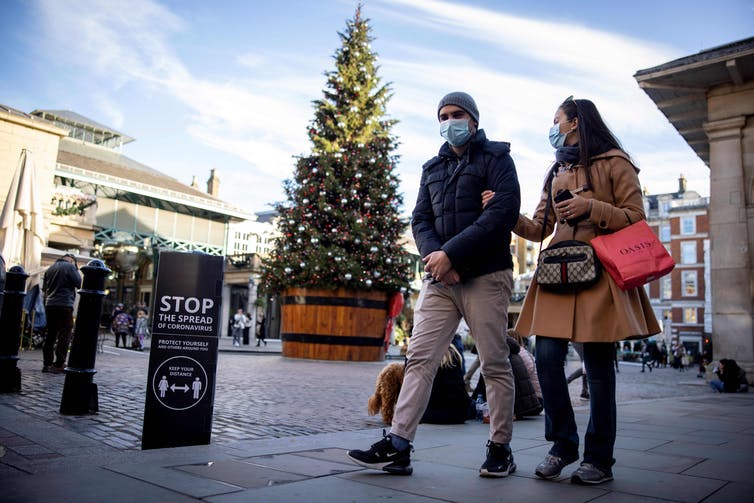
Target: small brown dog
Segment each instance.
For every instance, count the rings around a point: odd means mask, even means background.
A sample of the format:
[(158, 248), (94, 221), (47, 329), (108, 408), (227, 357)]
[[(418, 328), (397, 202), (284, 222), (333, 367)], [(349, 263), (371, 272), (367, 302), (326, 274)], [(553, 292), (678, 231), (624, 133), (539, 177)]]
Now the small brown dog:
[(379, 412), (381, 413), (384, 423), (391, 424), (397, 399), (401, 388), (404, 376), (404, 363), (391, 363), (383, 368), (376, 380), (376, 385), (374, 394), (368, 399), (367, 410), (370, 415), (375, 415)]

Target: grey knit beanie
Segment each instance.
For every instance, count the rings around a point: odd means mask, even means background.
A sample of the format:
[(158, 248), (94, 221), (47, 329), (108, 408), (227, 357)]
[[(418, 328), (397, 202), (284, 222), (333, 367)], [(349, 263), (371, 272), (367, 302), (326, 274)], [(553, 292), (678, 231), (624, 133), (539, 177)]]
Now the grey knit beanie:
[(479, 121), (479, 112), (476, 104), (473, 98), (468, 94), (464, 92), (451, 92), (442, 98), (439, 103), (437, 110), (439, 119), (439, 112), (445, 105), (455, 105), (465, 110), (474, 120), (478, 125)]

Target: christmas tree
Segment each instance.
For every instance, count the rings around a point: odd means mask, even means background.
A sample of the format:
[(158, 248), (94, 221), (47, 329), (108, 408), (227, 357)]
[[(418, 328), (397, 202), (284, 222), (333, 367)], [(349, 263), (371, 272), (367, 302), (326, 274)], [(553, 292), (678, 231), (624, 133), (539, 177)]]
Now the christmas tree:
[(407, 222), (400, 217), (401, 196), (397, 191), (400, 182), (394, 172), (397, 156), (392, 153), (398, 144), (390, 132), (396, 121), (386, 117), (386, 105), (391, 95), (389, 84), (382, 85), (377, 73), (377, 54), (372, 51), (369, 20), (362, 18), (360, 4), (353, 19), (348, 21), (345, 33), (339, 33), (342, 45), (335, 53), (335, 71), (324, 72), (327, 79), (322, 99), (314, 101), (315, 113), (308, 132), (312, 145), (311, 153), (297, 159), (294, 177), (283, 182), (287, 201), (276, 205), (280, 235), (273, 251), (264, 264), (264, 283), (269, 292), (281, 292), (290, 287), (335, 289), (341, 287), (353, 290), (404, 291), (408, 282), (409, 256), (400, 243)]

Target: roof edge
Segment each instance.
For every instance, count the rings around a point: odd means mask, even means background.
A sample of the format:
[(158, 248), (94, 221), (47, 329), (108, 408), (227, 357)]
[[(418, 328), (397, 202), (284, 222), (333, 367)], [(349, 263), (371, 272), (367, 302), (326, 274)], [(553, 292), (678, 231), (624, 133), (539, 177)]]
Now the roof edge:
[(731, 55), (739, 56), (749, 50), (754, 53), (754, 37), (740, 40), (703, 50), (692, 55), (682, 57), (662, 64), (657, 66), (637, 71), (634, 76), (638, 81), (640, 77), (645, 77), (659, 72), (663, 72), (695, 63), (708, 62), (712, 63), (718, 59)]

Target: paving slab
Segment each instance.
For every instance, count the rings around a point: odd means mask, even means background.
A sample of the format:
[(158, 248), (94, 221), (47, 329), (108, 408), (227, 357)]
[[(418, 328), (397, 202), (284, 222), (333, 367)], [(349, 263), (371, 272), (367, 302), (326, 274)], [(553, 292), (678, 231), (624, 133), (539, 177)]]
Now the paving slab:
[(743, 502), (750, 502), (754, 499), (752, 495), (754, 495), (754, 484), (737, 482), (727, 483), (726, 485), (703, 500), (706, 503), (720, 503)]
[[(379, 418), (366, 413), (366, 400), (373, 390), (375, 377), (387, 362), (333, 362), (292, 360), (271, 352), (223, 351), (218, 357), (218, 381), (210, 445), (141, 451), (140, 442), (146, 372), (147, 354), (106, 347), (106, 352), (98, 355), (99, 415), (61, 416), (58, 411), (63, 379), (41, 372), (41, 353), (24, 351), (19, 362), (24, 372), (22, 393), (0, 395), (0, 501), (121, 501), (288, 502), (405, 501), (428, 502), (505, 501), (558, 502), (751, 501), (754, 437), (754, 394), (722, 395), (668, 368), (639, 375), (637, 367), (622, 365), (618, 379), (618, 430), (613, 481), (592, 488), (570, 484), (569, 475), (578, 465), (567, 466), (559, 480), (542, 481), (532, 473), (551, 446), (544, 438), (544, 416), (514, 422), (512, 446), (518, 470), (505, 479), (485, 479), (478, 476), (490, 427), (474, 420), (462, 425), (420, 425), (414, 444), (414, 476), (398, 477), (353, 465), (345, 455), (347, 448), (365, 448), (381, 438), (385, 427)], [(578, 385), (569, 388), (581, 439), (589, 419), (588, 405), (578, 399)]]
[(309, 503), (346, 503), (380, 501), (388, 501), (392, 503), (435, 503), (439, 500), (414, 493), (407, 493), (389, 488), (347, 480), (338, 477), (337, 480), (327, 479), (307, 479), (303, 481), (266, 487), (262, 489), (253, 489), (231, 494), (207, 498), (206, 501), (213, 503), (246, 503), (254, 501), (262, 501), (266, 503), (289, 503), (299, 501), (305, 501)]

